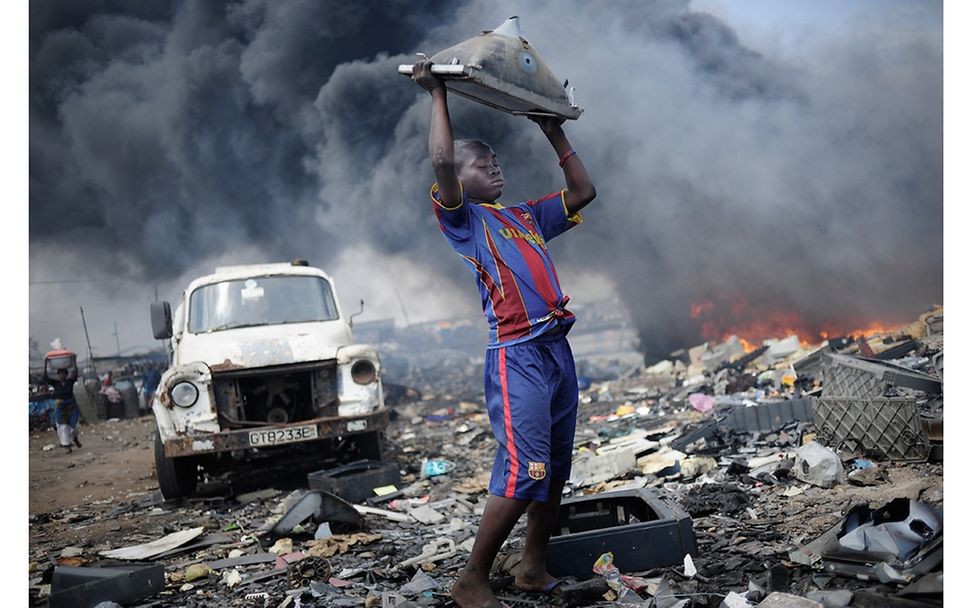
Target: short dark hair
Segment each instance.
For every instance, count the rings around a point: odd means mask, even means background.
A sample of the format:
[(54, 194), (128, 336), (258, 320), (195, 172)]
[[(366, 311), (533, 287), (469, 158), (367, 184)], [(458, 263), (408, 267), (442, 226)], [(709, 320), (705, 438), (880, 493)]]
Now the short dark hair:
[(469, 158), (475, 159), (492, 154), (493, 150), (489, 145), (481, 141), (472, 139), (460, 139), (454, 141), (454, 158), (455, 162), (460, 162)]

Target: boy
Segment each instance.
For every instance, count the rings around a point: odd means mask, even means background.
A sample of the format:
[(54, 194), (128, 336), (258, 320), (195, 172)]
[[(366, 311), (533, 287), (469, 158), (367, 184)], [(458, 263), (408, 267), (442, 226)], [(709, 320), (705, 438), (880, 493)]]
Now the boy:
[(583, 221), (577, 213), (597, 196), (591, 180), (560, 126), (564, 120), (533, 118), (554, 148), (565, 176), (566, 188), (545, 197), (504, 208), (496, 203), (504, 185), (500, 164), (489, 145), (469, 140), (454, 142), (444, 83), (430, 72), (430, 60), (415, 63), (412, 79), (433, 97), (429, 149), (436, 181), (430, 192), (443, 235), (468, 263), (479, 285), (490, 330), (485, 363), (485, 398), (493, 431), (499, 445), (492, 472), (489, 497), (470, 557), (450, 593), (461, 608), (502, 606), (488, 586), (489, 573), (496, 554), (525, 510), (528, 516), (524, 555), (514, 585), (521, 590), (553, 593), (560, 582), (545, 570), (546, 546), (554, 527), (563, 487), (569, 476), (577, 407), (578, 390), (572, 353), (565, 337), (575, 318), (565, 307), (569, 298), (563, 294), (545, 242)]

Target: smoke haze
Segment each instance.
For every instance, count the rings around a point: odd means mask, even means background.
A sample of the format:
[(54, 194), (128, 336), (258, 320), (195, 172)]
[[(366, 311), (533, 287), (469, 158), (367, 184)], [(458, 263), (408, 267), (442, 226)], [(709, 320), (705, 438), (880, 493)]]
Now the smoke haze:
[[(585, 114), (565, 129), (597, 186), (599, 197), (584, 211), (585, 223), (551, 245), (565, 289), (576, 300), (599, 300), (600, 293), (575, 293), (572, 276), (604, 276), (624, 300), (650, 359), (700, 340), (700, 324), (689, 312), (700, 301), (735, 312), (728, 325), (746, 325), (771, 311), (784, 311), (812, 327), (850, 328), (874, 320), (909, 320), (943, 296), (943, 59), (942, 8), (923, 4), (926, 20), (893, 8), (787, 44), (737, 33), (728, 23), (686, 1), (593, 3), (437, 2), (346, 2), (245, 0), (237, 2), (32, 2), (30, 6), (30, 280), (121, 276), (121, 280), (97, 283), (32, 286), (30, 331), (43, 344), (58, 334), (79, 351), (77, 305), (85, 305), (90, 329), (119, 321), (129, 345), (151, 343), (147, 306), (157, 285), (162, 298), (173, 299), (188, 280), (220, 264), (306, 258), (337, 277), (347, 309), (364, 296), (371, 318), (399, 316), (398, 289), (413, 321), (479, 314), (479, 300), (467, 270), (438, 232), (426, 194), (432, 179), (427, 152), (429, 96), (396, 72), (397, 65), (436, 52), (518, 14), (526, 36), (559, 78), (570, 78)], [(557, 159), (534, 124), (452, 96), (450, 107), (457, 135), (491, 142), (505, 168), (505, 202), (537, 197), (562, 187)], [(102, 355), (115, 349), (102, 329)]]

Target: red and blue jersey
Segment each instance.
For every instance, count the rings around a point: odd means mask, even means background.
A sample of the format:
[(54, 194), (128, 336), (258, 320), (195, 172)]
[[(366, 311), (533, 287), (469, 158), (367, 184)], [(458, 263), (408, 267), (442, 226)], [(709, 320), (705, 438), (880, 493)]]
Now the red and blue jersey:
[(576, 317), (564, 308), (569, 298), (562, 292), (554, 265), (545, 243), (583, 221), (580, 214), (569, 215), (564, 200), (564, 190), (540, 198), (505, 207), (495, 203), (472, 203), (461, 189), (461, 203), (455, 207), (446, 207), (439, 200), (438, 185), (434, 184), (430, 192), (434, 210), (442, 232), (455, 251), (468, 263), (480, 290), (484, 314), (489, 326), (488, 348), (497, 348), (527, 341), (559, 325), (569, 329)]

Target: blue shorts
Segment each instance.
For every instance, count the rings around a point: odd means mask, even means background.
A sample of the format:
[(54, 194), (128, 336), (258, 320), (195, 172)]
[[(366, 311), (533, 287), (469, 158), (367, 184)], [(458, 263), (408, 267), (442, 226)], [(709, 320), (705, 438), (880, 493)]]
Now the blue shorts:
[(550, 480), (568, 481), (569, 477), (578, 403), (578, 387), (573, 356), (565, 334), (543, 335), (526, 342), (488, 350), (485, 359), (485, 398), (493, 433), (499, 445), (493, 466), (489, 489), (491, 494), (512, 499), (548, 501)]

